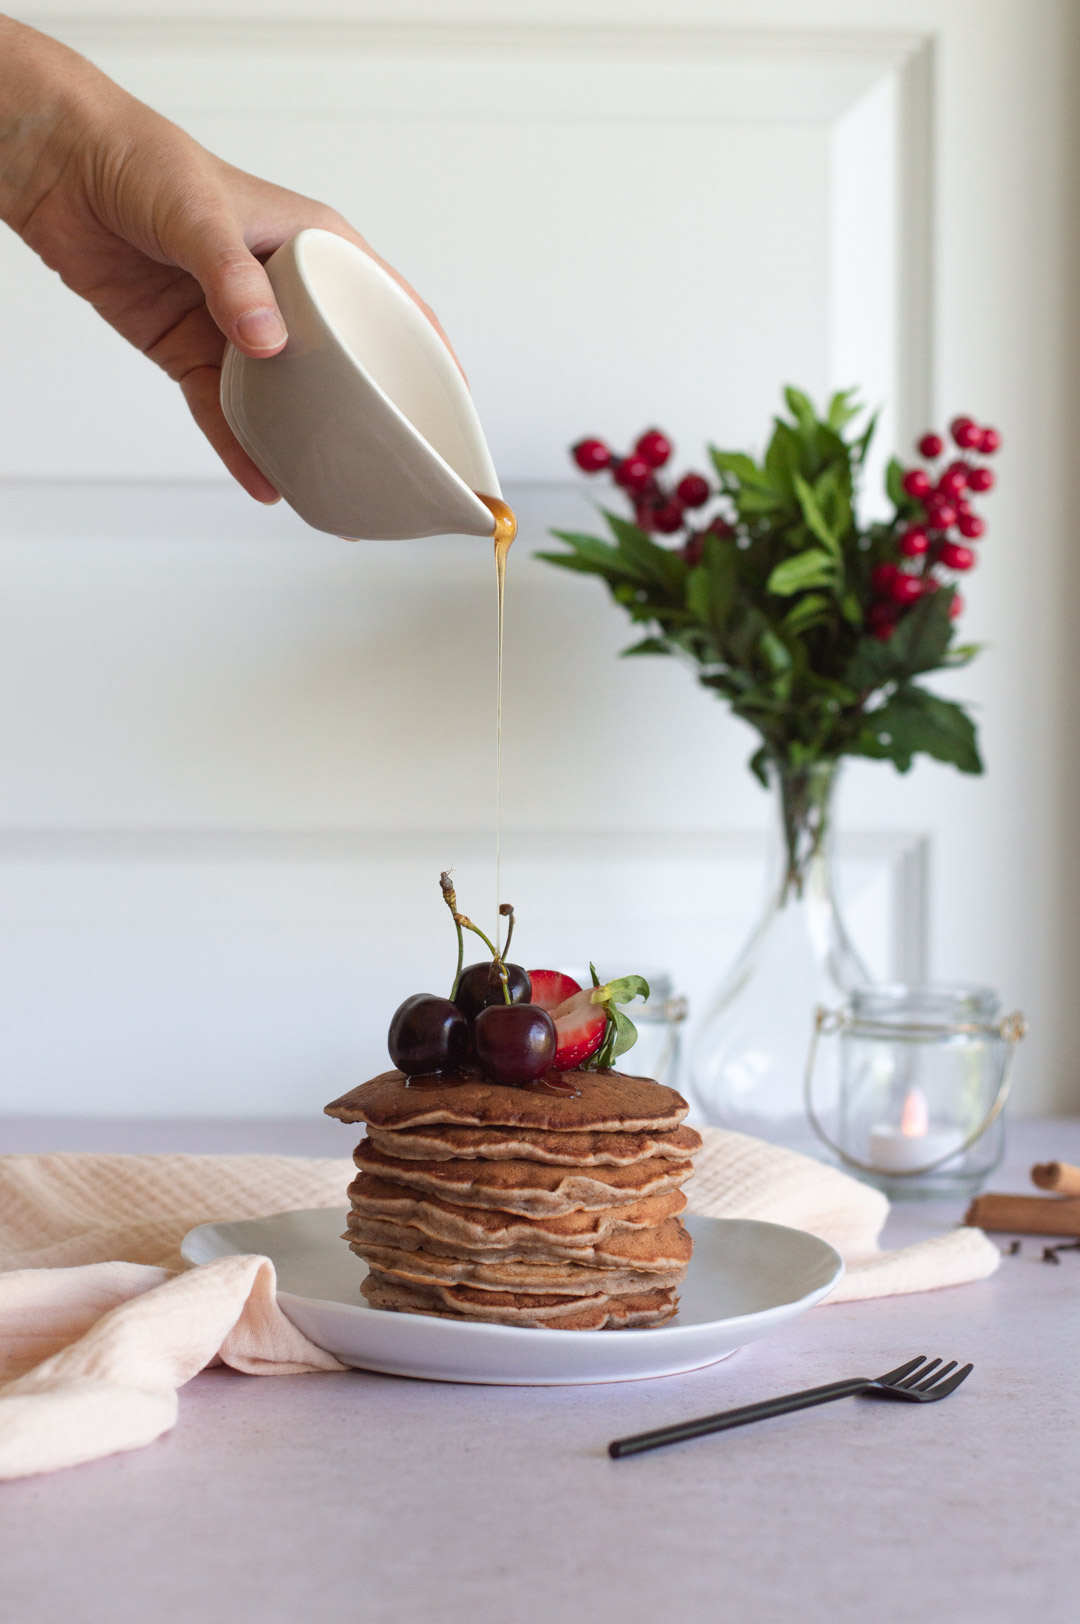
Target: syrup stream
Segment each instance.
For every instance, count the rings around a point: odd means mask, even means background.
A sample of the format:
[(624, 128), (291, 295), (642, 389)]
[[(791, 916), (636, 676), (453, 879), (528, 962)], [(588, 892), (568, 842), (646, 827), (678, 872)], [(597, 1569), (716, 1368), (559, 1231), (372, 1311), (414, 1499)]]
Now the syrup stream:
[(502, 943), (502, 916), (498, 911), (501, 904), (501, 813), (502, 783), (502, 710), (503, 676), (504, 613), (506, 562), (508, 551), (517, 534), (517, 519), (512, 509), (500, 499), (477, 492), (478, 499), (490, 510), (495, 522), (494, 539), (498, 611), (496, 730), (496, 917), (495, 942), (501, 953)]

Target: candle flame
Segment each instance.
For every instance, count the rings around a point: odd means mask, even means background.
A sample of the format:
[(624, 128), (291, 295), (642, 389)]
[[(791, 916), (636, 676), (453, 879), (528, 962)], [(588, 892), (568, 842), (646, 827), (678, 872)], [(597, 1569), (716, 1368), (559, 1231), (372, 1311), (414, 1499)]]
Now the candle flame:
[(913, 1138), (926, 1136), (929, 1126), (929, 1111), (925, 1095), (919, 1087), (913, 1086), (907, 1093), (902, 1107), (899, 1124), (901, 1133)]

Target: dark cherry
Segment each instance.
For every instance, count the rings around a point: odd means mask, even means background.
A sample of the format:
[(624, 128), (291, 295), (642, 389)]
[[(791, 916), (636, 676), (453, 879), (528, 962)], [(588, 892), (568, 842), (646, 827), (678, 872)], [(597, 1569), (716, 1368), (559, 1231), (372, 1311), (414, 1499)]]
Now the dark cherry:
[(417, 994), (406, 999), (398, 1008), (391, 1020), (388, 1037), (389, 1054), (394, 1066), (407, 1074), (429, 1074), (455, 1070), (470, 1054), (471, 1038), (468, 1022), (457, 1005), (446, 998), (428, 994)]
[[(493, 984), (491, 980), (492, 960), (472, 964), (464, 969), (458, 985), (455, 1001), (456, 1005), (469, 1020), (474, 1020), (484, 1007), (504, 1003), (501, 980), (497, 977)], [(531, 998), (531, 982), (525, 969), (515, 964), (506, 964), (511, 1005), (528, 1004)]]
[(491, 1004), (477, 1015), (473, 1028), (473, 1038), (477, 1060), (483, 1072), (495, 1083), (512, 1085), (529, 1083), (545, 1074), (552, 1066), (557, 1046), (556, 1028), (550, 1014), (538, 1006), (521, 1003), (513, 1005)]

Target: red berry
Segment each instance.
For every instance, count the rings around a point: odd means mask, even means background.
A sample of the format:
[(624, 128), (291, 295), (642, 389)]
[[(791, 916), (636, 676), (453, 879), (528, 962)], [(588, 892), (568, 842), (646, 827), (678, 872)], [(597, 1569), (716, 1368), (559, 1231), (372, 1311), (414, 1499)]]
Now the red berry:
[(679, 502), (672, 498), (654, 507), (652, 522), (656, 530), (663, 534), (672, 534), (682, 528), (684, 522), (682, 507)]
[(929, 547), (929, 539), (924, 529), (918, 528), (911, 528), (901, 536), (899, 545), (902, 555), (909, 558), (914, 558), (925, 554)]
[(937, 577), (931, 573), (926, 573), (921, 579), (921, 592), (922, 596), (929, 596), (938, 591), (941, 583)]
[(981, 448), (982, 431), (970, 417), (962, 416), (954, 419), (950, 426), (950, 431), (957, 446), (965, 450), (976, 450)]
[(978, 539), (985, 533), (986, 527), (985, 521), (978, 515), (973, 513), (960, 514), (958, 522), (958, 529), (963, 536), (968, 539)]
[(958, 470), (947, 470), (938, 481), (937, 492), (951, 502), (961, 497), (968, 483), (968, 476), (966, 471), (962, 473)]
[(964, 606), (964, 601), (959, 592), (955, 592), (949, 607), (949, 617), (954, 620), (961, 614)]
[(945, 474), (959, 476), (966, 485), (971, 468), (971, 465), (966, 461), (962, 459), (958, 459), (951, 462), (944, 471)]
[(959, 516), (956, 507), (950, 503), (937, 501), (927, 504), (928, 521), (933, 529), (946, 530), (956, 524)]
[(579, 468), (588, 473), (593, 473), (601, 471), (609, 466), (612, 460), (612, 453), (605, 443), (595, 438), (585, 438), (572, 447), (572, 455)]
[(652, 468), (662, 467), (670, 458), (672, 451), (672, 445), (668, 438), (659, 430), (653, 429), (642, 434), (635, 445), (635, 452)]
[(615, 482), (628, 491), (639, 492), (645, 491), (653, 480), (652, 466), (639, 455), (632, 455), (620, 461), (615, 472)]
[(706, 533), (715, 535), (722, 538), (729, 538), (735, 535), (734, 527), (720, 516), (715, 516), (706, 527)]
[(899, 571), (891, 584), (890, 592), (893, 599), (897, 604), (906, 605), (914, 603), (922, 594), (921, 582), (918, 577)]
[(701, 561), (704, 549), (704, 538), (702, 533), (694, 532), (681, 549), (681, 556), (687, 565), (692, 568), (697, 566)]
[(944, 441), (939, 435), (933, 432), (927, 432), (918, 442), (918, 449), (921, 455), (928, 459), (934, 460), (941, 455), (944, 449)]
[(891, 594), (892, 586), (894, 581), (900, 572), (896, 564), (888, 561), (883, 561), (873, 568), (871, 576), (871, 583), (874, 590), (884, 596)]
[(968, 478), (968, 484), (973, 492), (982, 493), (989, 492), (995, 485), (995, 475), (991, 469), (983, 467), (976, 467), (971, 469)]
[(1001, 436), (999, 431), (992, 427), (988, 427), (981, 430), (980, 442), (977, 448), (984, 454), (993, 455), (1001, 446)]
[(705, 504), (710, 497), (710, 488), (706, 479), (699, 474), (690, 473), (683, 476), (676, 486), (676, 495), (684, 507), (697, 508)]
[(942, 546), (940, 552), (940, 561), (945, 567), (958, 571), (965, 571), (973, 567), (976, 561), (976, 554), (969, 548), (953, 542), (945, 542)]
[(882, 641), (887, 641), (891, 636), (896, 625), (895, 611), (891, 606), (883, 603), (875, 603), (870, 606), (868, 614), (868, 624), (873, 635)]
[(907, 494), (916, 499), (921, 500), (928, 496), (932, 488), (929, 476), (922, 469), (910, 469), (904, 475), (902, 481), (902, 487)]
[(607, 1021), (603, 1007), (592, 1002), (593, 988), (589, 987), (576, 993), (551, 1012), (555, 1025), (557, 1047), (553, 1064), (555, 1069), (564, 1071), (575, 1068), (596, 1051), (602, 1041)]

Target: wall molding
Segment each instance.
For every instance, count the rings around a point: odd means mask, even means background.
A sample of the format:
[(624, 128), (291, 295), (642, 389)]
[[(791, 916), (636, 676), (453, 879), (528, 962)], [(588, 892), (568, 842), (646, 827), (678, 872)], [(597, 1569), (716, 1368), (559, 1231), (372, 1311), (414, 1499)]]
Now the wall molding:
[(230, 46), (272, 52), (284, 49), (312, 54), (347, 48), (387, 52), (469, 53), (479, 50), (529, 56), (539, 51), (561, 56), (697, 57), (703, 54), (783, 55), (801, 59), (838, 58), (896, 67), (921, 49), (930, 37), (925, 32), (868, 29), (743, 28), (726, 25), (550, 22), (526, 24), (476, 21), (391, 23), (361, 18), (308, 18), (298, 6), (295, 16), (263, 18), (166, 16), (148, 12), (130, 15), (49, 13), (33, 16), (34, 26), (82, 48), (178, 48), (219, 50)]

